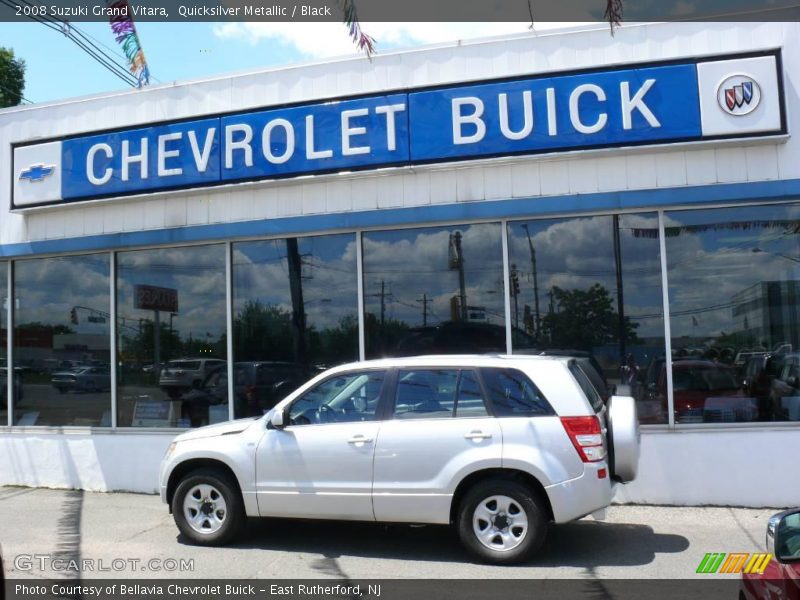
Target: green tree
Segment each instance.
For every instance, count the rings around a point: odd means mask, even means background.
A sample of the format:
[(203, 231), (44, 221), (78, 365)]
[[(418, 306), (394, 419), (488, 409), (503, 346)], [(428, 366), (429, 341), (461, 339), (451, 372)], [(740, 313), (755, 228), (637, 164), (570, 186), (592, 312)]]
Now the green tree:
[(20, 59), (16, 59), (13, 50), (8, 48), (0, 47), (0, 108), (19, 105), (23, 98), (22, 94), (25, 86), (24, 75), (25, 77), (25, 62)]
[[(589, 351), (594, 347), (619, 342), (619, 317), (614, 308), (609, 291), (601, 285), (596, 283), (586, 290), (568, 290), (557, 287), (552, 288), (553, 300), (559, 311), (545, 315), (542, 321), (543, 336), (555, 347)], [(639, 325), (624, 317), (624, 334), (627, 343), (637, 343), (635, 328)]]

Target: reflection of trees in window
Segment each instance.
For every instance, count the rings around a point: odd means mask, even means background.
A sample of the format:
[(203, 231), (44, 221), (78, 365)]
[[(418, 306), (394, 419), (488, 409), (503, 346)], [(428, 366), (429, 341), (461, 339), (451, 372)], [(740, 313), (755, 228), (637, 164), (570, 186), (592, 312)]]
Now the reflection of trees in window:
[[(604, 345), (617, 343), (620, 337), (619, 324), (619, 317), (609, 292), (606, 288), (596, 283), (586, 290), (575, 289), (569, 290), (554, 286), (551, 290), (553, 301), (553, 310), (545, 315), (542, 320), (542, 336), (548, 345), (555, 347), (587, 350)], [(637, 323), (632, 323), (629, 317), (624, 317), (624, 337), (627, 343), (639, 343), (636, 333)]]
[[(289, 360), (306, 365), (335, 362), (337, 358), (347, 359), (353, 356), (353, 338), (357, 339), (358, 327), (357, 318), (353, 315), (347, 315), (341, 318), (337, 325), (318, 329), (313, 325), (307, 326), (302, 331), (293, 326), (292, 312), (277, 305), (263, 303), (257, 300), (248, 300), (241, 311), (234, 318), (233, 331), (236, 342), (236, 356), (238, 360), (281, 361)], [(302, 344), (296, 344), (296, 338), (299, 334), (305, 338)], [(303, 347), (303, 354), (296, 354), (297, 347)]]

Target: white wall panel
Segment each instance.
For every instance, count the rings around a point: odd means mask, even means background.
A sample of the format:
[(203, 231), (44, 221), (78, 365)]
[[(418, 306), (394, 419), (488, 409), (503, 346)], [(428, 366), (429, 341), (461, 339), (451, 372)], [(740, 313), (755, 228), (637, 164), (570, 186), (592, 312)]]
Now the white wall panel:
[(318, 214), (326, 212), (327, 194), (326, 196), (327, 184), (323, 183), (305, 183), (302, 187), (302, 214)]
[(430, 175), (426, 172), (414, 172), (403, 175), (403, 206), (417, 206), (430, 204)]
[[(796, 456), (790, 452), (772, 452), (769, 460), (764, 460), (765, 448), (792, 448), (798, 445), (798, 432), (789, 429), (757, 430), (734, 430), (685, 432), (670, 434), (643, 431), (639, 475), (633, 483), (616, 487), (615, 502), (626, 503), (680, 505), (719, 505), (778, 508), (796, 505), (800, 492), (800, 478), (785, 477), (796, 470)], [(92, 491), (127, 491), (157, 493), (159, 463), (174, 434), (168, 433), (95, 433), (91, 435), (76, 433), (0, 433), (0, 453), (5, 457), (0, 463), (0, 485), (17, 485), (59, 488), (80, 488)]]
[[(207, 224), (215, 221), (211, 214), (212, 199), (218, 196), (218, 194), (207, 194), (189, 195), (186, 199), (186, 217), (187, 225), (198, 225)], [(227, 219), (224, 208), (224, 201), (220, 201), (213, 204), (217, 209), (214, 215), (221, 222)], [(162, 223), (164, 219), (164, 209), (162, 209)]]
[(398, 175), (382, 176), (378, 180), (379, 188), (377, 200), (378, 200), (378, 208), (397, 208), (403, 205), (404, 192), (402, 176)]
[(627, 175), (626, 160), (624, 156), (604, 156), (595, 159), (597, 166), (598, 191), (605, 192), (626, 189), (627, 185)]
[(594, 193), (598, 191), (598, 169), (596, 160), (571, 160), (567, 162), (570, 192), (576, 194)]
[[(485, 198), (493, 200), (511, 198), (513, 194), (512, 180), (513, 174), (512, 165), (497, 165), (484, 168)], [(521, 180), (521, 184), (528, 174), (524, 172), (517, 175)], [(536, 190), (534, 195), (538, 195), (538, 171), (536, 174)], [(527, 171), (530, 172), (533, 167), (528, 167)]]
[(635, 154), (628, 155), (626, 158), (627, 176), (627, 185), (628, 189), (645, 189), (657, 187), (656, 160), (654, 155), (642, 150), (637, 150)]
[(460, 169), (457, 170), (456, 189), (458, 201), (467, 201), (480, 200), (485, 197), (485, 188), (484, 173), (482, 167), (472, 167), (474, 168)]
[(713, 149), (706, 149), (702, 150), (696, 150), (686, 153), (686, 165), (687, 181), (688, 185), (703, 185), (716, 183), (717, 179), (716, 168), (716, 156)]
[(511, 195), (515, 197), (539, 196), (541, 192), (541, 178), (540, 173), (542, 169), (548, 168), (549, 163), (535, 163), (527, 162), (515, 164), (510, 167), (510, 173)]
[(541, 189), (541, 195), (547, 196), (552, 195), (559, 195), (569, 193), (570, 188), (569, 171), (567, 161), (563, 160), (552, 160), (541, 163), (539, 170), (539, 174)]
[(720, 148), (715, 151), (716, 161), (717, 181), (720, 183), (731, 183), (747, 181), (747, 166), (746, 153), (744, 148)]
[(771, 146), (754, 146), (746, 148), (747, 176), (750, 181), (778, 180), (779, 176), (777, 154), (776, 147)]
[(684, 152), (665, 152), (660, 154), (655, 158), (656, 172), (656, 182), (658, 187), (670, 187), (687, 185), (686, 157)]
[(186, 226), (187, 222), (187, 201), (185, 196), (179, 195), (169, 196), (165, 203), (164, 227), (169, 228)]

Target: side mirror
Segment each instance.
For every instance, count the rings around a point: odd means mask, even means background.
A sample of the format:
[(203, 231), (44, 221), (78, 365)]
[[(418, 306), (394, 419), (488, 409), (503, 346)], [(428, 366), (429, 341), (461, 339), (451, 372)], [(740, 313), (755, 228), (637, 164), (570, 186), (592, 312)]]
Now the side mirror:
[(277, 429), (283, 429), (285, 426), (284, 411), (280, 410), (274, 410), (269, 422), (272, 428)]
[(766, 537), (767, 551), (774, 556), (778, 562), (786, 563), (800, 561), (800, 508), (772, 515), (768, 523)]

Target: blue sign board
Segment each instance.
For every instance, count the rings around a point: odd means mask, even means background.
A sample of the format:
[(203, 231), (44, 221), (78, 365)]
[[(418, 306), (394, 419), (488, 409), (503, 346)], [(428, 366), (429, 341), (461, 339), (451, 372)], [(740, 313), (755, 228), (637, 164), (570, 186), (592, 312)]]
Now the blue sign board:
[[(715, 102), (699, 81), (699, 62), (687, 62), (531, 77), (407, 91), (232, 114), (69, 138), (42, 144), (39, 156), (33, 145), (14, 150), (27, 149), (19, 177), (23, 205), (121, 195), (327, 172), (594, 148), (698, 140), (720, 135), (706, 125), (708, 102)], [(714, 116), (731, 120), (732, 136), (743, 119), (737, 116)]]

